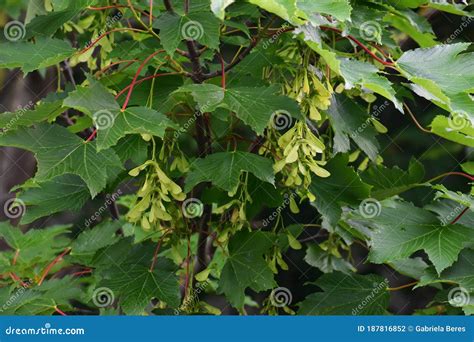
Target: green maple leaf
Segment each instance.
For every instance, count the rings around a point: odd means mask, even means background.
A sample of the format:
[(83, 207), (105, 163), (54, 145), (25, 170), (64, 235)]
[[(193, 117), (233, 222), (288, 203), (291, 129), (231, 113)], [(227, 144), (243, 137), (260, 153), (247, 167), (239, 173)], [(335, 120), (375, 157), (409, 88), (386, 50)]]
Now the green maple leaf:
[(335, 94), (331, 100), (331, 105), (326, 112), (333, 127), (335, 133), (334, 138), (334, 148), (335, 152), (346, 152), (350, 151), (350, 141), (349, 136), (357, 144), (359, 148), (367, 154), (371, 160), (375, 160), (378, 154), (379, 145), (375, 137), (377, 132), (369, 123), (369, 117), (361, 107), (354, 101), (342, 94)]
[(474, 250), (469, 248), (464, 250), (460, 253), (459, 258), (453, 265), (439, 274), (434, 269), (428, 269), (421, 279), (419, 286), (424, 286), (435, 283), (455, 283), (470, 291), (474, 291), (474, 274), (472, 271), (472, 266), (474, 263)]
[(391, 101), (399, 111), (403, 113), (402, 103), (395, 97), (396, 93), (392, 86), (392, 83), (384, 77), (378, 74), (379, 70), (372, 64), (350, 59), (341, 59), (340, 70), (346, 82), (346, 89), (352, 89), (355, 85), (359, 85), (381, 95)]
[(80, 13), (80, 10), (63, 10), (65, 11), (50, 12), (45, 15), (38, 16), (32, 19), (30, 23), (27, 24), (26, 31), (27, 31), (26, 38), (28, 39), (34, 36), (50, 36), (54, 34), (62, 25), (70, 21), (77, 15)]
[(374, 275), (367, 275), (347, 274), (335, 272), (330, 274), (326, 274), (321, 277), (314, 283), (324, 291), (315, 293), (306, 297), (304, 301), (299, 304), (300, 309), (297, 314), (306, 315), (387, 315), (387, 308), (389, 304), (388, 282), (380, 276)]
[(245, 171), (249, 172), (253, 174), (262, 181), (274, 184), (274, 174), (271, 160), (248, 152), (237, 151), (235, 152), (221, 152), (210, 155), (203, 159), (197, 159), (191, 164), (192, 169), (186, 178), (185, 191), (188, 192), (197, 184), (208, 181), (220, 188), (227, 191), (231, 191), (238, 186), (241, 173)]
[(73, 1), (67, 1), (60, 4), (53, 4), (55, 11), (49, 12), (45, 14), (34, 17), (26, 26), (26, 38), (28, 39), (34, 36), (51, 36), (66, 23), (71, 21), (83, 11), (89, 5), (93, 4), (94, 0), (75, 0)]
[(333, 16), (337, 19), (341, 21), (350, 20), (352, 8), (348, 0), (320, 0), (316, 1), (310, 0), (297, 0), (296, 2), (299, 9), (305, 13), (307, 17), (311, 20), (313, 15), (322, 13)]
[(26, 41), (2, 43), (0, 51), (0, 68), (14, 68), (19, 67), (26, 73), (53, 65), (57, 64), (72, 55), (73, 51), (69, 43), (63, 40), (43, 37), (36, 39), (35, 43), (26, 42)]
[(116, 235), (117, 230), (121, 228), (122, 223), (118, 221), (107, 221), (95, 226), (91, 229), (85, 230), (71, 243), (71, 251), (68, 256), (78, 263), (85, 264), (89, 264), (97, 251), (105, 247), (115, 244), (119, 239)]
[(474, 211), (474, 198), (469, 194), (465, 194), (461, 192), (457, 192), (449, 190), (443, 185), (438, 184), (432, 187), (433, 189), (438, 190), (435, 195), (435, 199), (444, 198), (449, 199), (461, 204), (462, 205), (471, 209), (471, 211)]
[(38, 162), (38, 169), (35, 178), (38, 182), (46, 181), (63, 174), (74, 174), (82, 178), (88, 187), (92, 197), (95, 197), (99, 192), (105, 188), (109, 172), (114, 168), (121, 167), (120, 161), (116, 155), (112, 150), (97, 152), (95, 142), (91, 142), (87, 143), (64, 128), (57, 125), (38, 124), (35, 128), (22, 128), (16, 131), (8, 133), (0, 137), (0, 146), (10, 146), (24, 149), (33, 152)]
[(163, 138), (165, 134), (166, 129), (170, 127), (177, 128), (179, 127), (164, 115), (152, 109), (144, 107), (131, 107), (123, 111), (112, 113), (113, 116), (108, 118), (112, 121), (103, 128), (100, 125), (100, 113), (97, 117), (98, 126), (97, 145), (98, 151), (104, 150), (110, 147), (115, 146), (120, 139), (129, 134), (148, 134)]
[(402, 74), (414, 83), (411, 88), (419, 95), (424, 97), (450, 112), (461, 113), (467, 116), (470, 120), (472, 125), (474, 125), (474, 115), (472, 110), (474, 107), (474, 101), (468, 94), (474, 92), (474, 60), (472, 52), (462, 53), (469, 47), (470, 43), (458, 43), (456, 44), (440, 45), (430, 48), (418, 49), (407, 51), (398, 59), (397, 64)]
[(225, 14), (225, 9), (233, 3), (236, 1), (234, 0), (211, 0), (211, 9), (212, 11), (219, 19), (224, 20)]
[(74, 91), (70, 93), (64, 101), (64, 106), (75, 109), (84, 113), (93, 118), (94, 114), (100, 112), (116, 112), (121, 109), (114, 97), (106, 87), (105, 87), (99, 82), (89, 77), (89, 86), (80, 86)]
[(219, 36), (220, 20), (213, 15), (211, 11), (191, 11), (186, 15), (182, 15), (175, 13), (166, 12), (159, 17), (154, 24), (154, 27), (160, 30), (160, 36), (163, 47), (169, 55), (173, 55), (180, 42), (187, 39), (195, 40), (201, 44), (207, 46), (212, 49), (217, 49), (219, 46)]
[(212, 84), (202, 84), (198, 85), (187, 85), (180, 88), (177, 92), (190, 92), (202, 111), (208, 112), (212, 112), (218, 107), (225, 108), (236, 113), (237, 117), (252, 128), (258, 134), (262, 134), (264, 130), (268, 125), (271, 119), (274, 114), (284, 113), (297, 119), (301, 118), (299, 107), (295, 101), (285, 96), (275, 94), (278, 89), (274, 86), (262, 88), (242, 87), (230, 87), (224, 90), (223, 88)]
[(135, 135), (128, 135), (121, 139), (113, 148), (116, 153), (122, 162), (123, 163), (131, 159), (136, 165), (140, 165), (146, 161), (148, 152), (148, 144), (143, 140), (141, 136)]
[(437, 115), (430, 124), (432, 132), (448, 140), (461, 144), (472, 147), (474, 147), (474, 126), (470, 126), (468, 121), (461, 117), (449, 118), (441, 115)]
[(52, 279), (45, 281), (39, 286), (32, 285), (22, 291), (19, 289), (14, 290), (9, 297), (15, 299), (10, 307), (2, 314), (17, 315), (50, 315), (55, 312), (55, 307), (59, 307), (64, 311), (72, 309), (71, 301), (84, 299), (85, 295), (81, 287), (81, 283), (80, 279), (74, 279), (70, 276), (66, 276), (60, 279)]
[(15, 129), (22, 126), (30, 126), (37, 122), (46, 121), (52, 121), (64, 111), (61, 100), (51, 102), (47, 102), (47, 100), (45, 100), (39, 104), (32, 110), (27, 110), (26, 108), (20, 109), (14, 112), (6, 112), (0, 114), (0, 126), (3, 131), (7, 131)]
[(286, 20), (294, 24), (298, 24), (302, 23), (302, 20), (298, 18), (298, 9), (296, 5), (296, 0), (249, 0), (249, 2), (258, 6), (271, 13), (273, 13)]
[[(460, 253), (458, 261), (454, 263), (451, 267), (438, 274), (434, 269), (427, 269), (421, 278), (418, 287), (439, 283), (457, 284), (452, 288), (451, 288), (448, 295), (447, 302), (456, 307), (461, 307), (466, 315), (470, 315), (474, 314), (474, 303), (473, 299), (474, 291), (474, 273), (472, 273), (474, 261), (474, 249), (465, 249)], [(459, 295), (459, 299), (455, 297)]]
[(237, 308), (242, 308), (244, 304), (245, 294), (245, 289), (249, 287), (256, 291), (263, 291), (272, 288), (275, 284), (272, 271), (262, 256), (270, 249), (274, 242), (274, 238), (271, 234), (263, 232), (239, 232), (232, 237), (229, 246), (229, 256), (222, 270), (219, 285), (218, 292), (223, 293), (232, 305)]
[(116, 145), (119, 140), (129, 134), (149, 134), (163, 138), (166, 128), (170, 127), (177, 128), (175, 124), (164, 115), (152, 109), (144, 107), (130, 107), (122, 111), (119, 105), (112, 94), (99, 82), (89, 79), (90, 86), (79, 87), (64, 100), (64, 105), (82, 111), (93, 119), (98, 130), (97, 139), (97, 147), (98, 151), (105, 150)]
[(341, 257), (337, 257), (329, 252), (322, 249), (319, 245), (315, 244), (309, 244), (306, 253), (304, 260), (310, 265), (319, 269), (325, 273), (330, 273), (335, 271), (339, 271), (347, 274), (357, 271), (350, 263)]
[(296, 102), (288, 97), (274, 94), (277, 88), (273, 87), (260, 88), (244, 87), (226, 88), (224, 100), (221, 106), (235, 112), (238, 118), (251, 127), (256, 133), (261, 135), (268, 125), (274, 114), (284, 113), (293, 117), (300, 118), (300, 111)]
[(178, 307), (180, 302), (179, 283), (174, 271), (174, 265), (170, 262), (164, 259), (159, 259), (154, 270), (150, 272), (149, 267), (139, 264), (124, 263), (117, 267), (113, 267), (104, 273), (104, 278), (102, 285), (111, 289), (118, 300), (121, 307), (127, 315), (135, 315), (142, 314), (153, 298), (163, 301), (172, 307)]
[(348, 165), (348, 157), (345, 155), (339, 155), (330, 160), (324, 168), (329, 171), (331, 175), (326, 178), (318, 178), (313, 181), (309, 189), (316, 197), (314, 204), (320, 213), (323, 215), (324, 225), (334, 228), (341, 217), (342, 211), (341, 206), (345, 204), (353, 205), (357, 204), (362, 200), (369, 197), (370, 191), (370, 186), (362, 181), (355, 171)]
[(368, 258), (375, 263), (389, 262), (409, 257), (413, 253), (420, 250), (424, 250), (439, 273), (451, 265), (456, 261), (461, 250), (468, 244), (474, 242), (474, 229), (458, 224), (442, 224), (435, 215), (426, 210), (414, 206), (405, 202), (393, 201), (382, 207), (378, 216), (363, 220), (367, 225), (373, 228), (371, 235), (371, 250)]
[(380, 200), (397, 195), (413, 188), (421, 183), (424, 177), (425, 171), (423, 165), (415, 159), (411, 159), (407, 171), (405, 171), (396, 166), (392, 168), (389, 168), (382, 165), (371, 165), (366, 171), (361, 174), (361, 177), (364, 182), (373, 186), (371, 193), (371, 197)]
[(426, 270), (429, 266), (421, 257), (411, 258), (403, 259), (391, 262), (389, 265), (399, 273), (414, 279), (420, 279), (424, 274)]
[[(154, 269), (150, 270), (156, 244), (151, 242), (145, 243), (133, 243), (133, 238), (124, 238), (112, 245), (105, 246), (106, 241), (104, 238), (111, 233), (111, 227), (104, 227), (104, 234), (99, 234), (104, 248), (98, 250), (88, 264), (96, 269), (96, 274), (101, 278), (98, 287), (105, 287), (111, 290), (121, 309), (128, 315), (141, 315), (154, 298), (160, 300), (172, 307), (178, 307), (180, 303), (180, 294), (178, 277), (176, 275), (176, 266), (168, 259), (158, 257)], [(85, 256), (89, 258), (91, 248)]]
[(66, 247), (69, 241), (61, 237), (70, 231), (70, 225), (65, 225), (53, 226), (46, 229), (30, 229), (27, 233), (23, 234), (21, 230), (17, 227), (13, 227), (8, 223), (4, 222), (0, 222), (0, 235), (12, 249), (19, 252), (17, 259), (17, 265), (31, 266), (34, 263), (49, 262), (61, 251)]
[(89, 191), (85, 183), (78, 176), (72, 175), (62, 175), (45, 182), (39, 183), (29, 183), (23, 186), (21, 192), (18, 197), (27, 207), (24, 214), (21, 219), (21, 224), (28, 224), (39, 218), (63, 211), (69, 210), (74, 211), (79, 211), (90, 197)]

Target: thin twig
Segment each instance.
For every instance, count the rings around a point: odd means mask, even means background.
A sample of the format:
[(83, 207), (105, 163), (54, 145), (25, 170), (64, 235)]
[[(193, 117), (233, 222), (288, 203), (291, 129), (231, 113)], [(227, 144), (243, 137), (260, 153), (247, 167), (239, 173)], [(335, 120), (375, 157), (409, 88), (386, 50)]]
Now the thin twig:
[(418, 281), (417, 281), (407, 284), (392, 288), (387, 288), (387, 291), (395, 291), (410, 287), (414, 286), (418, 284)]
[(68, 253), (72, 250), (68, 247), (59, 255), (47, 266), (43, 272), (42, 276), (39, 282), (38, 281), (38, 286), (40, 286), (42, 284), (49, 272), (52, 268), (54, 266)]
[(453, 225), (457, 223), (464, 215), (464, 214), (471, 208), (467, 207), (466, 208), (449, 224)]
[(149, 61), (159, 53), (165, 52), (163, 51), (165, 50), (161, 49), (154, 52), (147, 57), (142, 63), (139, 67), (131, 83), (128, 94), (122, 107), (122, 112), (123, 110), (124, 112), (127, 107), (132, 93), (136, 82), (139, 75), (145, 66), (148, 62)]
[(417, 120), (415, 116), (409, 107), (404, 103), (403, 106), (405, 108), (412, 119), (417, 127), (422, 131), (426, 133), (432, 134), (433, 133), (429, 130), (423, 127)]

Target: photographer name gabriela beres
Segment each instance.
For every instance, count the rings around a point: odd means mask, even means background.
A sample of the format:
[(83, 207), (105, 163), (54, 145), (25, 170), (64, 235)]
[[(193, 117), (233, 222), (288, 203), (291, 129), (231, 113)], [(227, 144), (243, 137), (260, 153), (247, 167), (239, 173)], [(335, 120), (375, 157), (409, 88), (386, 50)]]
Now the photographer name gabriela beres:
[(430, 326), (426, 325), (418, 325), (416, 326), (415, 327), (415, 331), (418, 332), (452, 332), (459, 333), (466, 332), (466, 327), (464, 326), (455, 326), (445, 325), (447, 326), (435, 325)]

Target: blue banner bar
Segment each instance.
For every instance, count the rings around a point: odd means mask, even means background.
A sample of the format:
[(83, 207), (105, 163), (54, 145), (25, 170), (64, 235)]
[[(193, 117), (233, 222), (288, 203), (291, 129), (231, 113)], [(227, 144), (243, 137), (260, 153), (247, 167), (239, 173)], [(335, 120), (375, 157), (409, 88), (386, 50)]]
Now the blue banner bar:
[(52, 316), (45, 317), (35, 316), (33, 317), (0, 317), (0, 342), (17, 341), (135, 341), (211, 342), (215, 341), (242, 342), (266, 342), (293, 341), (298, 342), (331, 341), (371, 341), (382, 342), (386, 341), (407, 342), (463, 341), (474, 342), (474, 318), (459, 316), (314, 316), (282, 316), (278, 317), (258, 316), (239, 317), (235, 316), (176, 316), (131, 317), (93, 316)]

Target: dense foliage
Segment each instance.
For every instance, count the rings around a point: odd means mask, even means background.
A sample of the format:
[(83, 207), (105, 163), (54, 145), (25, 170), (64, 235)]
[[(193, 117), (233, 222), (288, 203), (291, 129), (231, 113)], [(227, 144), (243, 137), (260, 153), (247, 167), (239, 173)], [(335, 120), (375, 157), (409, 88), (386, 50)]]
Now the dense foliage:
[[(474, 313), (474, 203), (470, 184), (474, 179), (474, 163), (469, 160), (439, 175), (426, 176), (423, 162), (414, 154), (407, 166), (387, 166), (381, 142), (392, 128), (381, 119), (387, 111), (398, 120), (410, 119), (418, 134), (442, 137), (447, 147), (468, 150), (474, 146), (474, 60), (469, 42), (462, 42), (461, 34), (474, 19), (465, 3), (419, 0), (386, 1), (370, 0), (167, 0), (163, 1), (47, 0), (15, 1), (3, 1), (4, 40), (0, 44), (0, 68), (20, 68), (24, 74), (57, 70), (57, 90), (30, 107), (0, 114), (0, 145), (32, 151), (38, 163), (34, 177), (10, 190), (17, 196), (4, 203), (5, 213), (13, 222), (0, 222), (0, 235), (7, 245), (0, 255), (0, 298), (2, 314), (220, 314), (224, 307), (206, 299), (218, 296), (240, 313), (285, 314), (388, 314), (390, 294), (397, 289), (381, 275), (361, 271), (363, 264), (384, 264), (386, 268), (414, 279), (398, 288), (431, 287), (436, 293), (431, 302), (417, 313)], [(279, 283), (280, 275), (297, 266), (287, 255), (304, 250), (304, 262), (319, 272), (306, 284), (304, 297)], [(438, 40), (426, 16), (434, 11), (462, 17), (461, 26), (444, 42)], [(93, 205), (93, 216), (81, 214), (62, 225), (34, 226), (40, 219), (66, 211), (81, 212)], [(426, 125), (419, 122), (414, 100), (432, 102), (436, 113)], [(440, 182), (455, 176), (465, 181), (464, 190), (448, 188)], [(357, 261), (353, 254), (356, 245), (368, 249), (368, 257)], [(419, 190), (427, 194), (414, 202), (407, 194)], [(417, 48), (405, 49), (408, 40)]]

